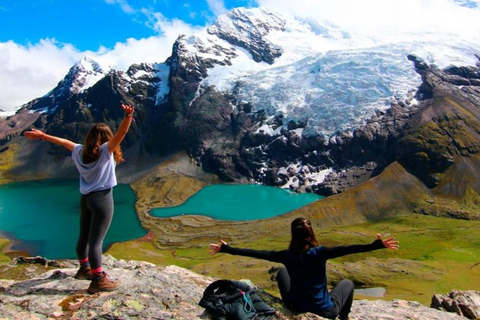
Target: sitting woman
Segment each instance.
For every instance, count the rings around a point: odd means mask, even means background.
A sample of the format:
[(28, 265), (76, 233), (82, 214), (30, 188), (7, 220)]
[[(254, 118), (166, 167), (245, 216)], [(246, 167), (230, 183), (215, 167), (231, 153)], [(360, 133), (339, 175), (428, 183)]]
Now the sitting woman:
[(221, 240), (221, 244), (209, 244), (210, 254), (215, 254), (220, 252), (262, 259), (283, 264), (286, 268), (280, 269), (277, 275), (277, 279), (282, 299), (287, 308), (297, 313), (304, 312), (311, 312), (326, 318), (335, 319), (338, 315), (340, 320), (346, 320), (350, 312), (353, 300), (354, 285), (352, 281), (345, 279), (341, 281), (329, 292), (327, 287), (326, 268), (326, 260), (350, 254), (365, 252), (386, 248), (397, 250), (399, 246), (394, 237), (382, 240), (380, 235), (377, 235), (377, 239), (370, 244), (330, 247), (320, 246), (316, 238), (309, 219), (297, 218), (292, 222), (291, 227), (292, 238), (288, 250), (278, 251), (265, 251), (230, 247), (225, 241)]

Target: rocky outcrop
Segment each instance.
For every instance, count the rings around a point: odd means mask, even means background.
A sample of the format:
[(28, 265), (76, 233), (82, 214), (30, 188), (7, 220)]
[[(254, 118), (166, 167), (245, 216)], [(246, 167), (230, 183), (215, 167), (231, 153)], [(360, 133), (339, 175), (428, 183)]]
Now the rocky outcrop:
[(210, 283), (211, 279), (198, 275), (181, 268), (174, 266), (159, 268), (152, 264), (143, 262), (116, 260), (106, 255), (104, 266), (111, 276), (122, 281), (119, 291), (89, 295), (86, 291), (90, 282), (77, 280), (73, 276), (78, 268), (73, 262), (65, 261), (62, 269), (53, 269), (34, 278), (22, 281), (0, 280), (0, 318), (5, 319), (142, 319), (197, 319), (203, 312), (202, 308), (198, 306), (198, 302), (206, 286)]
[(449, 293), (444, 295), (437, 294), (432, 297), (431, 307), (437, 309), (456, 313), (464, 316), (470, 319), (480, 319), (480, 291), (462, 291), (454, 290)]
[[(0, 280), (0, 319), (113, 319), (200, 319), (205, 310), (197, 305), (206, 287), (216, 279), (200, 275), (176, 266), (159, 267), (146, 262), (117, 260), (108, 255), (104, 257), (104, 267), (112, 277), (121, 280), (122, 284), (118, 290), (90, 295), (86, 292), (89, 282), (84, 280), (77, 280), (73, 277), (78, 267), (74, 261), (53, 262), (42, 258), (37, 258), (17, 262), (40, 263), (49, 270), (25, 280)], [(409, 319), (454, 320), (466, 319), (465, 317), (452, 312), (441, 311), (413, 302), (400, 300), (386, 301), (354, 300), (350, 320), (396, 320)], [(274, 319), (315, 320), (324, 319), (311, 313), (294, 315), (283, 308), (278, 299), (257, 288), (261, 298), (277, 310)], [(477, 292), (477, 297), (469, 300), (471, 310), (480, 308)], [(464, 297), (472, 297), (470, 292), (465, 292)]]
[(419, 320), (425, 319), (434, 320), (456, 320), (465, 319), (463, 316), (453, 313), (442, 312), (425, 306), (415, 301), (396, 300), (390, 301), (383, 301), (379, 300), (375, 301), (368, 301), (365, 300), (361, 301), (355, 301), (352, 308), (352, 319), (361, 320), (373, 319), (384, 320), (418, 319)]

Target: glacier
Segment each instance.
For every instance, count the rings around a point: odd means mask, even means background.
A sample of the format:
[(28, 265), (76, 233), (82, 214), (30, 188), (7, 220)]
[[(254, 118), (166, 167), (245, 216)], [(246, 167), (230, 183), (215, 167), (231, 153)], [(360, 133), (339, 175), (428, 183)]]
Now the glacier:
[[(376, 39), (355, 39), (346, 31), (332, 25), (302, 21), (264, 9), (241, 9), (234, 10), (218, 18), (214, 26), (214, 31), (232, 34), (242, 42), (251, 41), (253, 27), (258, 34), (254, 36), (281, 50), (281, 55), (272, 64), (254, 61), (250, 53), (240, 47), (230, 65), (218, 65), (211, 69), (200, 86), (213, 86), (219, 91), (236, 96), (237, 104), (247, 103), (252, 106), (252, 112), (264, 111), (269, 118), (282, 118), (284, 128), (292, 121), (304, 127), (303, 135), (321, 135), (332, 136), (339, 132), (350, 132), (379, 112), (386, 110), (394, 100), (401, 100), (408, 105), (415, 103), (414, 94), (422, 80), (407, 57), (411, 53), (430, 63), (442, 68), (454, 65), (475, 65), (479, 51), (474, 45), (456, 37), (432, 34), (412, 34), (383, 41)], [(278, 135), (280, 128), (270, 125), (268, 119), (259, 125), (261, 132)], [(198, 40), (206, 35), (197, 35)]]

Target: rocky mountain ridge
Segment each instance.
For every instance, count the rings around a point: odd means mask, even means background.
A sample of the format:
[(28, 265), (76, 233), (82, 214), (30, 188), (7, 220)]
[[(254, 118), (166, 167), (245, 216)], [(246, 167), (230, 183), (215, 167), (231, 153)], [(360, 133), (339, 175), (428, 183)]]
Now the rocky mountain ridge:
[(242, 8), (236, 8), (225, 15), (221, 15), (212, 26), (207, 29), (207, 33), (215, 35), (231, 44), (246, 50), (251, 54), (252, 58), (255, 62), (265, 62), (271, 64), (282, 54), (282, 49), (271, 42), (266, 37), (270, 32), (278, 30), (282, 32), (285, 28), (286, 21), (273, 12), (264, 9), (260, 9), (261, 13), (257, 17), (248, 13), (246, 9)]
[[(259, 106), (258, 99), (271, 99), (269, 95), (262, 98), (252, 89), (259, 78), (249, 78), (228, 67), (252, 61), (260, 70), (267, 70), (272, 63), (280, 63), (274, 70), (285, 73), (290, 48), (280, 47), (277, 38), (300, 27), (270, 11), (237, 9), (219, 18), (206, 34), (179, 37), (173, 46), (172, 55), (164, 63), (132, 65), (126, 72), (111, 70), (107, 72), (86, 58), (80, 65), (91, 64), (88, 68), (74, 67), (66, 78), (49, 94), (23, 106), (16, 115), (0, 119), (0, 153), (9, 150), (10, 146), (18, 145), (15, 164), (3, 174), (13, 180), (21, 178), (74, 176), (75, 172), (66, 152), (59, 147), (37, 143), (25, 144), (21, 133), (31, 126), (80, 142), (93, 122), (107, 122), (115, 131), (121, 120), (121, 102), (136, 105), (136, 120), (123, 145), (128, 162), (118, 168), (121, 182), (131, 182), (157, 165), (164, 157), (183, 150), (204, 172), (215, 173), (222, 181), (258, 183), (325, 195), (340, 193), (377, 175), (395, 160), (433, 189), (442, 184), (442, 175), (458, 164), (475, 159), (478, 147), (477, 123), (479, 103), (478, 66), (439, 68), (411, 55), (408, 59), (422, 81), (417, 91), (411, 91), (405, 96), (396, 96), (386, 108), (379, 108), (361, 125), (329, 135), (312, 132), (312, 122), (291, 115), (302, 115), (307, 109), (287, 109), (282, 101), (275, 100), (278, 105)], [(319, 75), (327, 60), (319, 60), (311, 65), (308, 57), (301, 70), (314, 77), (315, 88), (302, 88), (311, 96), (326, 88)], [(341, 73), (372, 67), (367, 64), (359, 66), (358, 55), (344, 54), (338, 63)], [(390, 92), (378, 78), (369, 83), (366, 93)], [(275, 84), (271, 89), (275, 96), (286, 96), (287, 87)], [(361, 100), (356, 91), (351, 93), (354, 104), (363, 117), (367, 114), (360, 110)], [(367, 53), (372, 61), (389, 62), (380, 57), (389, 55), (382, 51), (378, 57), (375, 52)], [(215, 81), (227, 69), (233, 72), (221, 81), (232, 89), (221, 88), (222, 82)], [(348, 118), (351, 111), (332, 108), (341, 114), (337, 119)], [(105, 74), (99, 81), (87, 80), (88, 71), (93, 76)], [(479, 184), (475, 181), (472, 186), (476, 193), (480, 192)], [(276, 74), (270, 71), (261, 75), (275, 78)], [(324, 111), (313, 109), (316, 116)], [(254, 84), (244, 84), (252, 79)], [(317, 101), (307, 106), (313, 108)], [(442, 186), (442, 190), (454, 189)], [(429, 141), (422, 140), (428, 135)]]
[[(121, 280), (122, 284), (117, 291), (89, 295), (86, 291), (88, 281), (77, 280), (73, 277), (78, 267), (75, 261), (53, 261), (40, 258), (19, 258), (8, 268), (17, 268), (20, 263), (29, 263), (31, 276), (24, 280), (0, 280), (0, 318), (5, 319), (160, 319), (198, 319), (207, 318), (202, 307), (198, 305), (204, 290), (215, 278), (200, 275), (176, 266), (159, 267), (146, 262), (118, 260), (108, 255), (104, 259), (106, 268), (113, 277)], [(353, 320), (378, 320), (425, 319), (436, 320), (473, 319), (480, 316), (480, 292), (472, 291), (461, 292), (453, 291), (447, 295), (434, 297), (435, 308), (444, 308), (450, 306), (450, 313), (427, 307), (418, 303), (401, 300), (386, 301), (378, 300), (371, 301), (355, 299), (350, 317)], [(260, 297), (277, 311), (274, 319), (314, 320), (322, 318), (313, 314), (305, 314), (293, 315), (282, 306), (278, 298), (272, 296), (257, 288)], [(31, 263), (42, 264), (35, 268)]]

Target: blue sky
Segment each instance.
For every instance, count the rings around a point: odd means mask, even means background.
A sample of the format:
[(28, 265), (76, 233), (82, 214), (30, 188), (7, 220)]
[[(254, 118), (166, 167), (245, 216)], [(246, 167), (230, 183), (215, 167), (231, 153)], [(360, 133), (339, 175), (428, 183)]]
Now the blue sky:
[(84, 0), (0, 0), (0, 78), (0, 111), (14, 110), (30, 100), (45, 94), (57, 84), (68, 71), (71, 66), (85, 56), (106, 60), (109, 65), (119, 70), (126, 70), (132, 63), (149, 62), (162, 62), (169, 56), (173, 42), (181, 34), (192, 34), (212, 24), (217, 16), (236, 7), (253, 7), (258, 6), (257, 0)]
[[(72, 44), (79, 50), (83, 51), (90, 50), (95, 51), (102, 47), (112, 49), (116, 43), (124, 41), (129, 38), (139, 39), (161, 34), (161, 30), (155, 26), (154, 14), (161, 14), (163, 19), (168, 20), (176, 19), (193, 26), (204, 26), (213, 22), (218, 14), (235, 7), (243, 6), (250, 7), (255, 5), (253, 1), (245, 0), (210, 1), (204, 0), (188, 1), (168, 0), (134, 1), (106, 0), (2, 0), (0, 4), (0, 41), (4, 42), (11, 40), (18, 44), (25, 45), (38, 43), (42, 39), (54, 39), (60, 44)], [(141, 2), (141, 6), (135, 5)]]
[(85, 56), (107, 63), (116, 70), (125, 70), (133, 63), (163, 62), (170, 56), (173, 43), (180, 34), (191, 35), (203, 31), (214, 22), (217, 17), (236, 7), (264, 7), (307, 20), (313, 28), (324, 25), (335, 25), (350, 35), (357, 34), (368, 38), (380, 36), (394, 38), (405, 37), (413, 32), (446, 33), (469, 37), (476, 45), (480, 40), (480, 0), (140, 0), (0, 0), (0, 116), (5, 114), (1, 110), (12, 112), (31, 100), (42, 96), (55, 87), (73, 65)]

